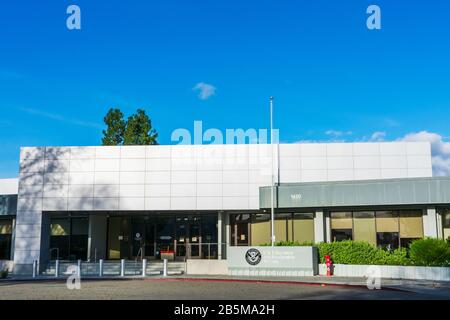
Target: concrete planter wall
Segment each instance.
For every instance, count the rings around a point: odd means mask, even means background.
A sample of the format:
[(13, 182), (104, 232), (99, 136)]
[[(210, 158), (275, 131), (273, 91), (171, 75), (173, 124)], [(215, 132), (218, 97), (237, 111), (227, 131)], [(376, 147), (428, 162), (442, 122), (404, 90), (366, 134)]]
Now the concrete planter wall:
[[(377, 266), (379, 268), (381, 278), (396, 279), (419, 280), (449, 281), (450, 281), (450, 267), (436, 267), (402, 266)], [(350, 265), (336, 264), (334, 267), (334, 276), (351, 277), (367, 277), (371, 271), (368, 267), (375, 267), (368, 265)], [(326, 265), (322, 264), (319, 267), (319, 275), (326, 275)]]
[(188, 259), (186, 263), (186, 273), (189, 275), (228, 275), (228, 264), (226, 260), (208, 260)]
[(0, 271), (7, 269), (10, 273), (13, 271), (13, 265), (14, 265), (13, 261), (7, 260), (0, 260)]
[[(229, 275), (238, 276), (265, 276), (292, 277), (313, 276), (318, 274), (317, 248), (305, 246), (301, 247), (284, 247), (256, 246), (254, 247), (240, 246), (238, 247), (227, 247), (227, 258)], [(251, 253), (256, 257), (253, 262)]]

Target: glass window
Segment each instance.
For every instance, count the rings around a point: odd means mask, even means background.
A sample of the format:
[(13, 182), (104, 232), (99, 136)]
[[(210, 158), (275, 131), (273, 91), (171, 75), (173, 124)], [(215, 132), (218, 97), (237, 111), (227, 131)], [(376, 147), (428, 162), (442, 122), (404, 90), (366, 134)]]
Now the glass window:
[(53, 218), (50, 222), (50, 253), (51, 259), (71, 260), (86, 259), (87, 257), (88, 235), (88, 231), (89, 219), (84, 217), (82, 218)]
[(5, 235), (12, 234), (12, 219), (0, 219), (0, 234)]
[(293, 241), (304, 242), (309, 241), (314, 242), (314, 213), (294, 213), (293, 218)]
[(353, 233), (355, 241), (364, 241), (376, 245), (376, 235), (375, 212), (353, 212)]
[(399, 246), (399, 233), (397, 232), (377, 232), (377, 241), (378, 247), (385, 249), (390, 251), (398, 248)]
[(68, 235), (59, 235), (55, 236), (51, 236), (50, 239), (50, 256), (52, 260), (60, 259), (63, 260), (67, 260), (69, 259), (70, 251), (70, 236)]
[(17, 195), (0, 195), (0, 215), (16, 215), (17, 211)]
[(145, 232), (144, 233), (145, 225), (145, 220), (142, 216), (138, 218), (132, 218), (131, 221), (131, 235), (132, 248), (131, 252), (132, 257), (140, 257), (144, 254), (143, 249), (144, 251), (144, 246), (145, 238), (144, 240)]
[(70, 218), (52, 218), (50, 222), (50, 258), (53, 260), (59, 259), (64, 260), (68, 260), (70, 255)]
[(12, 219), (0, 219), (0, 260), (10, 260), (11, 252), (12, 230), (13, 223)]
[(248, 214), (239, 214), (235, 215), (231, 215), (230, 219), (231, 235), (231, 246), (248, 246), (250, 241), (249, 236), (249, 229), (251, 224), (250, 215)]
[(249, 244), (248, 225), (249, 224), (239, 223), (237, 224), (236, 225), (237, 245), (240, 246), (246, 246)]
[(88, 236), (89, 224), (89, 219), (85, 217), (80, 218), (71, 218), (71, 222), (70, 245), (70, 255), (69, 259), (72, 260), (83, 259), (87, 259)]
[(275, 215), (274, 229), (275, 237), (276, 241), (287, 241), (290, 239), (292, 232), (292, 214), (290, 213), (280, 213)]
[(440, 211), (442, 218), (443, 234), (443, 238), (446, 239), (450, 244), (450, 210), (448, 209), (441, 209)]
[(336, 241), (349, 240), (353, 239), (353, 229), (352, 212), (330, 212), (331, 223), (331, 227), (332, 231), (331, 237), (332, 241)]
[(62, 236), (69, 235), (70, 233), (70, 222), (69, 218), (58, 218), (54, 219), (51, 219), (51, 236)]
[(403, 248), (409, 248), (411, 243), (415, 240), (419, 239), (421, 238), (400, 238), (400, 246)]
[(397, 211), (380, 211), (376, 212), (376, 222), (377, 232), (399, 232), (399, 228), (398, 213)]
[(231, 221), (234, 222), (250, 222), (250, 218), (251, 218), (250, 214), (236, 214), (231, 216)]
[(11, 250), (11, 234), (0, 234), (0, 260), (10, 260)]
[(350, 229), (332, 229), (332, 241), (339, 241), (348, 240), (352, 240), (352, 230)]
[(203, 217), (201, 225), (202, 225), (202, 242), (205, 243), (217, 243), (218, 239), (217, 228), (217, 216), (207, 216)]
[(423, 230), (423, 224), (422, 211), (415, 210), (417, 211), (400, 211), (399, 221), (400, 235), (400, 239), (416, 239), (423, 238), (424, 235)]
[(203, 259), (214, 259), (218, 257), (218, 246), (217, 244), (218, 240), (218, 236), (217, 232), (218, 225), (217, 216), (202, 216), (201, 232), (202, 246), (201, 250), (201, 254)]
[(156, 227), (156, 232), (157, 252), (166, 251), (175, 251), (174, 245), (175, 225), (176, 221), (175, 218), (169, 217), (159, 217)]
[(71, 234), (74, 235), (88, 235), (89, 226), (89, 222), (88, 218), (72, 218), (72, 227)]
[(334, 229), (351, 229), (353, 228), (352, 217), (352, 213), (350, 212), (332, 212), (330, 213), (331, 221), (331, 228)]
[(87, 255), (88, 237), (87, 235), (71, 235), (70, 242), (70, 254), (69, 259), (72, 260), (76, 260), (81, 259), (83, 260), (87, 259)]
[(121, 226), (121, 217), (110, 217), (109, 219), (108, 232), (108, 259), (120, 259), (120, 248)]
[(270, 214), (255, 214), (252, 216), (251, 231), (251, 244), (256, 246), (272, 242), (270, 241), (271, 227)]
[(377, 246), (383, 248), (387, 250), (393, 250), (399, 247), (400, 243), (399, 230), (399, 215), (397, 211), (380, 211), (376, 213), (377, 242)]

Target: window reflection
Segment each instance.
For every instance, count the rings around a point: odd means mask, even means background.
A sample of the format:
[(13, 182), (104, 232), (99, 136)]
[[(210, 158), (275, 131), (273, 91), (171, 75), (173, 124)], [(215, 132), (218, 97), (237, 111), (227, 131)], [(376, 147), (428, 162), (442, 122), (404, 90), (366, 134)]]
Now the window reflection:
[(395, 210), (391, 211), (377, 211), (333, 212), (330, 213), (332, 234), (332, 241), (339, 241), (352, 239), (356, 241), (364, 241), (388, 250), (393, 250), (399, 247), (408, 247), (413, 240), (423, 238), (423, 219), (421, 210)]
[(10, 260), (11, 254), (12, 230), (13, 228), (13, 220), (11, 219), (0, 219), (0, 260)]
[(52, 218), (50, 222), (50, 256), (52, 260), (58, 259), (65, 260), (70, 260), (87, 259), (88, 231), (89, 225), (89, 221), (87, 217), (67, 217), (65, 218)]

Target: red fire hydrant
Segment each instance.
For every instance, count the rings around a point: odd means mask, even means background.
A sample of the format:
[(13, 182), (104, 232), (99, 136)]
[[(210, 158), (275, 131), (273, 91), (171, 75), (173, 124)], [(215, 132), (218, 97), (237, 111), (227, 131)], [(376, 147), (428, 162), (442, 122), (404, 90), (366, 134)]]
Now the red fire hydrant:
[(332, 264), (331, 258), (330, 255), (326, 255), (324, 256), (325, 260), (327, 269), (327, 276), (331, 276), (333, 275)]

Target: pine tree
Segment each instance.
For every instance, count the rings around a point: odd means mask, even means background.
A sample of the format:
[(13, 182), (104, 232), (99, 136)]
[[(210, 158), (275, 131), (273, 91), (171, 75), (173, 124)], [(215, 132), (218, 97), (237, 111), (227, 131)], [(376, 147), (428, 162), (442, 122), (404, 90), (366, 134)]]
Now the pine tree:
[(158, 134), (152, 126), (151, 120), (143, 109), (138, 109), (136, 114), (129, 117), (127, 123), (124, 136), (124, 145), (153, 145), (158, 144), (157, 141)]
[(108, 112), (106, 116), (104, 117), (104, 121), (107, 127), (103, 132), (102, 144), (106, 146), (115, 146), (123, 144), (124, 139), (124, 135), (126, 127), (126, 122), (124, 119), (124, 115), (119, 109), (115, 109), (111, 108)]

